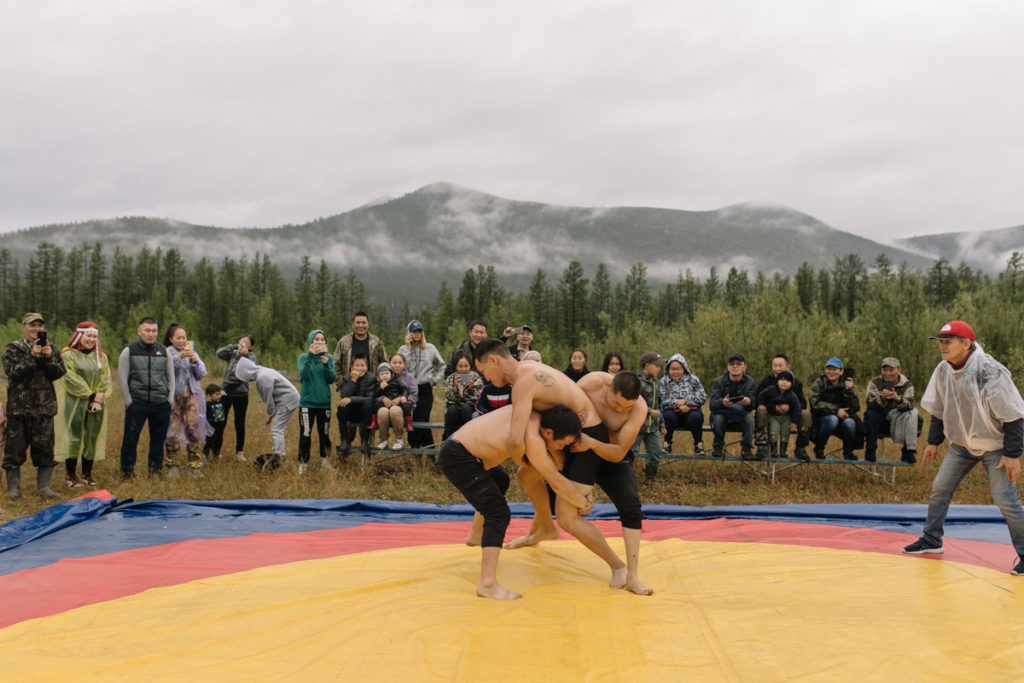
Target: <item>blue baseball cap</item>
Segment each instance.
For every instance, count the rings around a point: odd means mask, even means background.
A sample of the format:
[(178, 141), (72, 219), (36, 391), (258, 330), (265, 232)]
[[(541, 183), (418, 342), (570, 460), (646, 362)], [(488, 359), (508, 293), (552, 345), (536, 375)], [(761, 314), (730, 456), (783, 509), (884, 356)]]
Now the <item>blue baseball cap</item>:
[(833, 357), (826, 362), (825, 367), (833, 366), (839, 369), (844, 369), (844, 364), (839, 358)]

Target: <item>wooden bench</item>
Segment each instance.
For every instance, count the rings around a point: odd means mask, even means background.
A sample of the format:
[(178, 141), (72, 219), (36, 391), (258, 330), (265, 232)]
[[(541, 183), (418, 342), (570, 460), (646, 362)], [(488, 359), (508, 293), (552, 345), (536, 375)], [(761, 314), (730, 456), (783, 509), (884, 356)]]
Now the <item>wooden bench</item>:
[[(894, 485), (897, 467), (913, 467), (913, 464), (897, 460), (885, 460), (883, 446), (880, 459), (873, 462), (861, 459), (853, 460), (829, 457), (842, 451), (842, 447), (826, 451), (826, 459), (817, 459), (812, 456), (810, 461), (804, 461), (791, 457), (784, 458), (744, 459), (740, 455), (730, 454), (730, 450), (740, 445), (740, 440), (726, 441), (726, 456), (716, 458), (709, 453), (702, 454), (688, 453), (662, 453), (661, 461), (704, 461), (739, 462), (763, 476), (774, 484), (778, 474), (802, 465), (848, 465), (879, 479), (887, 485)], [(739, 433), (743, 430), (738, 426), (728, 426), (725, 433)], [(704, 425), (703, 432), (713, 432), (711, 425)], [(635, 457), (646, 459), (646, 453), (636, 452)]]

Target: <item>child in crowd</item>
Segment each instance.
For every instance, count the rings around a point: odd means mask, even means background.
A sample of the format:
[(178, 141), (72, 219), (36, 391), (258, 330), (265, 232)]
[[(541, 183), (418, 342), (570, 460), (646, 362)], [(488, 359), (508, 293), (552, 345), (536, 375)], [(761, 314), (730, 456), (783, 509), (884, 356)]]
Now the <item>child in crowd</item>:
[(264, 402), (271, 422), (272, 449), (270, 460), (266, 462), (265, 468), (271, 469), (277, 466), (286, 457), (285, 440), (285, 428), (291, 416), (299, 406), (300, 393), (280, 371), (258, 365), (248, 358), (242, 357), (237, 361), (235, 373), (238, 379), (244, 382), (255, 382), (258, 394)]
[(298, 453), (299, 466), (297, 471), (300, 475), (305, 474), (310, 457), (312, 435), (316, 430), (322, 470), (335, 470), (329, 461), (330, 445), (329, 427), (330, 423), (329, 414), (331, 402), (331, 388), (336, 379), (335, 365), (327, 350), (326, 335), (323, 330), (315, 329), (310, 332), (307, 338), (307, 351), (299, 355), (297, 360), (301, 387), (300, 398), (300, 431)]
[(203, 453), (208, 459), (220, 460), (224, 431), (226, 424), (226, 415), (225, 406), (221, 401), (226, 394), (219, 384), (213, 383), (208, 383), (204, 390), (206, 397), (206, 411), (207, 421), (214, 430), (212, 434), (206, 438)]
[(377, 371), (377, 382), (374, 394), (374, 399), (377, 410), (378, 426), (380, 439), (376, 447), (380, 450), (388, 448), (388, 440), (389, 430), (394, 433), (395, 439), (391, 446), (392, 450), (401, 450), (404, 446), (403, 438), (405, 433), (405, 415), (412, 415), (407, 403), (403, 401), (408, 395), (408, 389), (403, 383), (393, 378), (392, 366), (387, 361), (379, 365)]
[(447, 439), (454, 432), (471, 419), (475, 405), (482, 392), (483, 382), (479, 374), (472, 370), (468, 357), (457, 351), (454, 359), (455, 371), (445, 379), (446, 412), (443, 439)]
[[(790, 434), (798, 431), (801, 414), (801, 405), (798, 395), (793, 390), (794, 376), (789, 370), (783, 370), (776, 378), (776, 384), (765, 388), (758, 396), (758, 404), (766, 407), (769, 419), (770, 458), (786, 457)], [(801, 459), (809, 462), (809, 458), (805, 453)]]
[(343, 378), (340, 384), (340, 398), (337, 413), (340, 432), (339, 452), (343, 458), (348, 455), (348, 451), (351, 447), (351, 442), (355, 435), (355, 426), (358, 424), (362, 453), (369, 453), (370, 441), (369, 427), (372, 419), (374, 407), (374, 392), (376, 384), (374, 376), (368, 373), (367, 357), (358, 353), (352, 356), (348, 375)]
[(658, 391), (657, 378), (665, 361), (657, 352), (646, 352), (640, 359), (641, 370), (636, 373), (641, 382), (641, 394), (648, 407), (648, 416), (641, 428), (633, 447), (635, 452), (643, 442), (646, 453), (645, 478), (650, 481), (655, 478), (662, 453), (662, 438), (666, 430), (661, 415), (661, 399)]

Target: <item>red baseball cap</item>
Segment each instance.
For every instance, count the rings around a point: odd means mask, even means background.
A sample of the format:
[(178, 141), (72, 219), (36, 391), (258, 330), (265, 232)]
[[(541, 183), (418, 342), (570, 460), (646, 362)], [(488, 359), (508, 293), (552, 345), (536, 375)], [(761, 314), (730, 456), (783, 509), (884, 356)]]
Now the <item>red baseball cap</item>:
[(972, 328), (966, 322), (958, 320), (954, 320), (949, 322), (943, 326), (938, 334), (929, 338), (932, 339), (945, 339), (957, 337), (966, 338), (973, 341), (975, 340), (975, 334)]

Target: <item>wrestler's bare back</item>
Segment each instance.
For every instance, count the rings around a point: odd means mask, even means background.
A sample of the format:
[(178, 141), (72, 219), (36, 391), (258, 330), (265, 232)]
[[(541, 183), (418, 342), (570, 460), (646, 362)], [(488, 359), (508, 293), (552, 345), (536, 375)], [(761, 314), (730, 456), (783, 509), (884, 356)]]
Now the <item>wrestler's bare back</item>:
[(601, 419), (587, 395), (578, 385), (562, 373), (542, 363), (534, 361), (523, 361), (518, 363), (515, 378), (512, 382), (511, 400), (514, 407), (517, 402), (517, 392), (530, 394), (533, 411), (542, 412), (558, 405), (567, 406), (575, 412), (580, 419), (582, 427), (586, 428), (599, 424)]
[[(470, 420), (450, 437), (459, 442), (475, 457), (483, 461), (485, 469), (496, 467), (509, 458), (507, 445), (511, 426), (512, 407), (508, 405)], [(523, 464), (523, 457), (513, 459), (519, 464)]]

